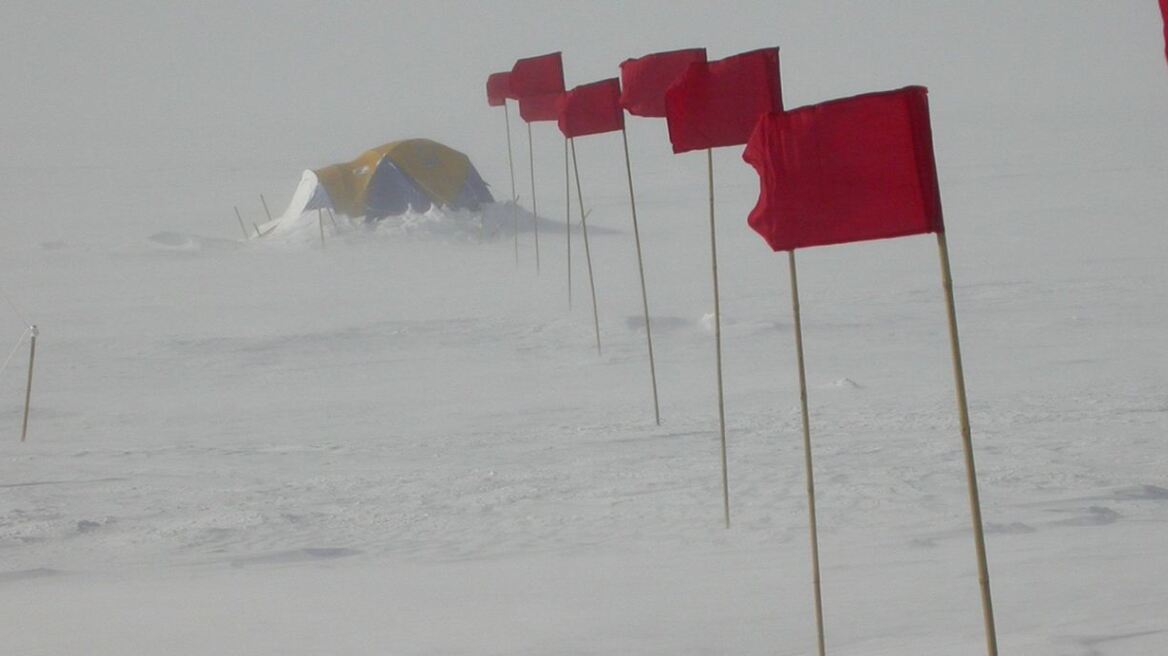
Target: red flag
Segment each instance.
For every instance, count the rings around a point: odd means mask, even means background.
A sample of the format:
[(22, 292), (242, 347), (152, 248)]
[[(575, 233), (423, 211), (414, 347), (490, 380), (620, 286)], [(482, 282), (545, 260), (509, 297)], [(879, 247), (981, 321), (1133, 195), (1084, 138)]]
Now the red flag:
[(563, 94), (558, 92), (547, 94), (521, 97), (518, 101), (521, 118), (528, 123), (542, 121), (556, 121), (559, 117), (558, 105)]
[(759, 117), (766, 113), (782, 110), (778, 48), (769, 48), (744, 53), (709, 63), (691, 63), (684, 74), (666, 91), (666, 116), (674, 153), (746, 143)]
[(565, 88), (561, 52), (557, 52), (544, 55), (517, 60), (513, 66), (510, 79), (510, 87), (514, 98), (521, 98), (563, 92)]
[(696, 62), (706, 62), (707, 54), (705, 48), (695, 48), (650, 54), (636, 59), (628, 59), (620, 64), (620, 71), (622, 87), (621, 104), (630, 114), (648, 117), (666, 117), (665, 95), (667, 88), (683, 75), (690, 64)]
[(597, 82), (578, 86), (564, 94), (560, 100), (558, 121), (559, 127), (564, 136), (568, 138), (621, 130), (624, 126), (624, 114), (620, 103), (621, 87), (618, 79), (612, 78)]
[(501, 106), (505, 104), (505, 100), (511, 96), (510, 82), (511, 72), (500, 72), (489, 75), (486, 86), (488, 106)]
[(761, 187), (759, 200), (748, 221), (775, 251), (943, 231), (942, 213), (934, 158), (926, 88), (915, 86), (898, 90), (867, 94), (767, 115), (759, 121), (742, 157), (757, 169)]
[(1168, 57), (1168, 0), (1160, 0), (1160, 6), (1164, 23), (1165, 51), (1166, 57)]

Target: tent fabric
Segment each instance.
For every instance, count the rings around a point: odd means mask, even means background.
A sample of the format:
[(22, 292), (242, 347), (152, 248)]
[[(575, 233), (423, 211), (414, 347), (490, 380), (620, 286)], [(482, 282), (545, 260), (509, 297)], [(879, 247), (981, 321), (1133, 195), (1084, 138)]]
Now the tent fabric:
[(432, 205), (476, 209), (481, 202), (493, 202), (493, 197), (466, 155), (441, 144), (427, 139), (411, 139), (391, 143), (366, 151), (353, 161), (329, 166), (312, 171), (327, 195), (330, 206), (338, 212), (353, 217), (381, 218), (403, 213), (409, 209), (420, 212), (426, 211)]

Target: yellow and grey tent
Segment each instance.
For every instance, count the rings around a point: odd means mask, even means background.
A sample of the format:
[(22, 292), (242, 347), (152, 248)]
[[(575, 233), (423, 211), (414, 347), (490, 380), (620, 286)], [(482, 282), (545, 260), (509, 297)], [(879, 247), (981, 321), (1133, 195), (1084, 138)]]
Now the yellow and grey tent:
[(350, 217), (376, 220), (410, 211), (421, 213), (435, 206), (457, 209), (477, 210), (481, 204), (494, 201), (485, 183), (465, 154), (429, 139), (411, 139), (394, 142), (366, 151), (353, 161), (305, 171), (289, 206), (283, 215), (264, 228), (266, 232), (311, 210), (328, 208)]

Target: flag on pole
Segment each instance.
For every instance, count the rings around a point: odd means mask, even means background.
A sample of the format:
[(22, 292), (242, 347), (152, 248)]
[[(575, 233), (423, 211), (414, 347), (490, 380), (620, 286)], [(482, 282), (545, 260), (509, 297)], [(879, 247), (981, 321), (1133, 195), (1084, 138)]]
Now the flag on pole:
[(624, 113), (620, 103), (621, 87), (618, 78), (610, 78), (604, 80), (575, 87), (560, 96), (558, 104), (558, 125), (565, 137), (571, 138), (621, 130), (624, 126)]
[(510, 78), (511, 76), (510, 72), (499, 72), (488, 75), (486, 86), (488, 105), (493, 107), (498, 106), (503, 106), (507, 98), (511, 98)]
[(621, 106), (631, 114), (646, 117), (655, 117), (662, 118), (666, 116), (665, 94), (668, 88), (683, 75), (691, 63), (707, 61), (707, 53), (703, 47), (649, 54), (638, 58), (628, 59), (620, 64), (620, 78), (623, 89), (620, 100)]
[(1166, 57), (1168, 57), (1168, 0), (1161, 0), (1159, 1), (1164, 23), (1165, 51)]
[(518, 101), (521, 118), (528, 123), (546, 121), (557, 121), (559, 117), (558, 107), (562, 92), (520, 97)]
[(768, 115), (760, 119), (742, 157), (758, 171), (761, 180), (759, 201), (749, 216), (749, 223), (775, 251), (944, 231), (933, 149), (926, 88), (913, 85), (899, 90), (866, 94)]
[(725, 146), (741, 145), (747, 142), (760, 115), (782, 110), (778, 48), (768, 48), (743, 53), (717, 61), (691, 63), (682, 76), (666, 92), (666, 115), (671, 143), (675, 153)]
[(561, 52), (556, 52), (517, 60), (513, 66), (510, 77), (510, 90), (514, 97), (520, 99), (530, 96), (538, 96), (563, 92), (565, 88)]

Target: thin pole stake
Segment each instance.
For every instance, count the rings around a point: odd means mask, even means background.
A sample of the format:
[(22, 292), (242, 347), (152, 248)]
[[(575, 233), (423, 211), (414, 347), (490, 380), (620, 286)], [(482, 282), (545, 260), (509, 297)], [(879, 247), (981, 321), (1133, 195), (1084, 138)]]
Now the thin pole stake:
[(945, 294), (958, 412), (960, 420), (972, 524), (974, 534), (987, 649), (988, 656), (997, 656), (998, 652), (983, 525), (972, 443), (971, 431), (957, 324), (951, 271), (945, 232), (937, 232), (937, 239), (941, 268), (943, 289)]
[(504, 105), (505, 115), (506, 137), (508, 152), (508, 159), (511, 187), (511, 197), (512, 201), (511, 210), (513, 222), (513, 228), (515, 259), (516, 266), (518, 267), (519, 263), (518, 222), (517, 206), (518, 198), (516, 194), (516, 188), (514, 167), (513, 162), (511, 134), (509, 124), (509, 111), (507, 103), (505, 99)]
[(621, 131), (623, 141), (629, 192), (631, 212), (640, 278), (650, 368), (655, 418), (655, 422), (659, 426), (661, 422), (660, 417), (657, 384), (655, 372), (655, 364), (651, 331), (651, 326), (641, 245), (637, 218), (634, 189), (628, 145), (627, 133), (623, 127)]
[(273, 219), (269, 209), (263, 194), (261, 192), (260, 196), (267, 218), (269, 222)]
[(580, 182), (576, 153), (574, 146), (574, 139), (570, 139), (570, 144), (573, 169), (577, 191), (581, 219), (582, 231), (585, 248), (588, 274), (594, 317), (594, 325), (596, 340), (596, 344), (598, 356), (602, 355), (598, 318), (598, 312), (593, 272), (586, 221), (588, 213), (584, 209), (584, 204)]
[(825, 656), (825, 640), (821, 593), (820, 571), (812, 451), (809, 422), (808, 400), (805, 369), (797, 275), (794, 249), (788, 252), (795, 340), (796, 342), (804, 450), (804, 459), (807, 487), (812, 575), (819, 656)]
[(253, 222), (253, 229), (255, 230), (256, 236), (257, 237), (261, 237), (262, 235), (260, 230), (257, 225)]
[(715, 330), (719, 424), (720, 431), (722, 476), (724, 499), (724, 512), (726, 529), (730, 529), (730, 515), (725, 418), (722, 363), (720, 308), (720, 299), (718, 278), (715, 218), (714, 187), (712, 155), (712, 149), (707, 149), (709, 193), (709, 208), (712, 262), (712, 272), (715, 312)]
[(534, 171), (533, 148), (532, 133), (531, 122), (527, 123), (529, 146), (529, 154), (530, 174), (532, 193), (534, 239), (536, 268), (538, 276), (540, 269), (540, 258), (539, 245), (538, 224), (539, 220), (537, 206)]
[(331, 208), (326, 208), (330, 219), (335, 229), (339, 229), (339, 226), (335, 218), (335, 216)]
[(30, 406), (37, 338), (39, 333), (37, 326), (34, 325), (30, 327), (31, 338), (30, 345), (29, 367), (26, 390), (26, 394), (21, 435), (21, 443), (25, 442), (27, 435), (28, 422), (30, 413)]
[(571, 310), (573, 305), (572, 290), (571, 242), (570, 197), (571, 185), (569, 171), (569, 149), (568, 138), (564, 139), (565, 185), (565, 194), (566, 213), (565, 218), (566, 232), (567, 292), (569, 308)]
[(325, 247), (325, 239), (323, 219), (323, 214), (322, 210), (318, 207), (318, 224), (319, 228), (321, 245), (323, 250)]
[(233, 208), (241, 229), (244, 235), (245, 240), (251, 238), (247, 232), (243, 221), (240, 213), (237, 206), (234, 206)]

